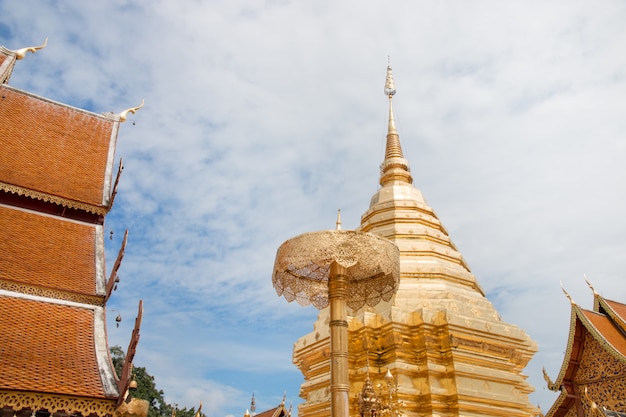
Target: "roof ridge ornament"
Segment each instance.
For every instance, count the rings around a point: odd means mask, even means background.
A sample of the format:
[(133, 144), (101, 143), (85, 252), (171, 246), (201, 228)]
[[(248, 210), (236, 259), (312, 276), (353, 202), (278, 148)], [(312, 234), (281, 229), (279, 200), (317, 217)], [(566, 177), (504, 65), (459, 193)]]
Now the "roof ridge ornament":
[(24, 58), (28, 52), (34, 53), (46, 47), (47, 45), (48, 38), (46, 37), (43, 44), (39, 46), (27, 47), (16, 50), (8, 50), (16, 54), (16, 60), (20, 60)]
[(594, 296), (598, 296), (599, 295), (598, 293), (592, 285), (588, 280), (586, 274), (583, 274), (584, 279), (589, 288), (592, 290)]
[(561, 283), (561, 288), (563, 292), (570, 302), (572, 306), (576, 306), (577, 304), (575, 303), (570, 295), (565, 289), (563, 284), (561, 280), (560, 285)]
[(141, 109), (144, 105), (146, 100), (142, 99), (142, 101), (140, 105), (123, 111), (118, 115), (120, 122), (125, 122), (129, 113), (135, 114), (137, 110)]

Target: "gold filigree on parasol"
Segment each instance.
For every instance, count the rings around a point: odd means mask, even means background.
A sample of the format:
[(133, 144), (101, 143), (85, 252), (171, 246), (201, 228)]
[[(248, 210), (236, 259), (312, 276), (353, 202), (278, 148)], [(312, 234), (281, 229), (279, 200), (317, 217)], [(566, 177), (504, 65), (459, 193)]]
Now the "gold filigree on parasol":
[(348, 287), (347, 305), (356, 311), (365, 305), (374, 306), (383, 300), (389, 301), (397, 289), (399, 282), (399, 250), (391, 241), (375, 235), (351, 230), (329, 230), (302, 234), (286, 241), (278, 248), (273, 275), (273, 284), (278, 296), (284, 296), (288, 303), (295, 300), (302, 305), (313, 304), (316, 308), (321, 309), (329, 305), (328, 290), (331, 263), (335, 262), (347, 269)]

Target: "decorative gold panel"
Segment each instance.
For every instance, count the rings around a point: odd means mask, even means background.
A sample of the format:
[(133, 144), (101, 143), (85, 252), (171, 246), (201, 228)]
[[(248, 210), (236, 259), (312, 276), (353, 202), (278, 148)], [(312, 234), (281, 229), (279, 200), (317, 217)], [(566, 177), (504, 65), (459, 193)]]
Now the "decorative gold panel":
[(0, 289), (30, 295), (56, 299), (97, 306), (104, 306), (105, 302), (104, 296), (95, 296), (75, 293), (46, 288), (0, 279)]
[(67, 414), (80, 414), (83, 416), (89, 416), (94, 414), (100, 417), (110, 416), (114, 414), (116, 399), (109, 400), (79, 397), (61, 396), (39, 393), (0, 391), (0, 406), (9, 407), (16, 412), (23, 409), (38, 410), (46, 410), (51, 413), (63, 412)]
[[(615, 411), (626, 412), (626, 364), (619, 360), (609, 353), (589, 332), (585, 336), (583, 353), (581, 363), (578, 371), (575, 377), (575, 381), (581, 393), (587, 387), (589, 397), (601, 407), (605, 407)], [(586, 408), (589, 406), (585, 404)]]
[(609, 354), (606, 350), (591, 334), (587, 333), (585, 336), (583, 352), (580, 368), (575, 377), (575, 382), (582, 384), (592, 381), (604, 380), (608, 378), (613, 378), (617, 376), (626, 376), (626, 364)]

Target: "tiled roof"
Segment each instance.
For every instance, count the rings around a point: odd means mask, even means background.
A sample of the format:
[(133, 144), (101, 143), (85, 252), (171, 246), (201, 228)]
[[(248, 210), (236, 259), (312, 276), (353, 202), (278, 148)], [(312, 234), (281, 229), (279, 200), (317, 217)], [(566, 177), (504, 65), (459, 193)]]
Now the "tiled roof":
[(96, 357), (94, 334), (94, 311), (89, 309), (0, 295), (0, 337), (1, 341), (0, 350), (0, 389), (9, 390), (16, 390), (98, 398), (106, 398)]
[(581, 309), (584, 315), (594, 327), (599, 335), (614, 348), (618, 352), (626, 358), (626, 337), (608, 316), (591, 311)]
[(41, 215), (0, 205), (0, 230), (2, 234), (0, 241), (0, 279), (26, 284), (90, 295), (96, 295), (96, 226), (88, 224), (75, 222), (51, 216)]
[(280, 407), (276, 407), (257, 414), (256, 413), (255, 417), (273, 417), (275, 413), (278, 409)]
[(94, 114), (35, 96), (2, 84), (0, 100), (0, 149), (0, 182), (6, 183), (42, 193), (97, 206), (103, 206), (103, 195), (110, 190), (104, 188), (107, 165), (112, 163), (109, 159), (109, 151), (115, 122)]
[(623, 320), (621, 321), (626, 321), (626, 305), (618, 302), (604, 299), (604, 300), (609, 307)]

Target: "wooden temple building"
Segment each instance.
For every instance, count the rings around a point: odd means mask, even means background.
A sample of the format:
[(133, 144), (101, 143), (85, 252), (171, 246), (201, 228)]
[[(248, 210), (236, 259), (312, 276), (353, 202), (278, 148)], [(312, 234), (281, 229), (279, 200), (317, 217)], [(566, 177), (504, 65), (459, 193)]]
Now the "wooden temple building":
[(555, 381), (551, 381), (544, 369), (544, 376), (550, 390), (561, 391), (555, 402), (547, 413), (545, 417), (575, 417), (626, 416), (626, 304), (604, 298), (592, 288), (594, 297), (593, 310), (582, 309), (569, 297), (571, 304), (571, 316), (568, 341), (561, 369)]
[(245, 411), (244, 417), (291, 417), (292, 409), (291, 404), (288, 409), (285, 404), (286, 398), (286, 393), (283, 397), (282, 402), (277, 406), (273, 408), (263, 411), (259, 413), (256, 413), (256, 402), (253, 394), (251, 401), (250, 408)]
[(125, 401), (131, 381), (132, 360), (138, 340), (142, 309), (141, 301), (121, 377), (117, 376), (111, 361), (106, 330), (106, 304), (118, 280), (117, 272), (124, 253), (125, 238), (112, 271), (106, 276), (104, 245), (104, 220), (113, 203), (120, 169), (114, 182), (114, 156), (120, 124), (133, 109), (117, 114), (100, 115), (47, 99), (7, 85), (17, 60), (45, 45), (13, 51), (0, 46), (0, 416), (5, 417), (89, 416), (106, 417), (125, 415), (146, 416), (148, 403), (140, 400)]
[[(390, 67), (388, 67), (385, 92), (389, 100), (389, 114), (385, 153), (380, 172), (380, 186), (362, 217), (358, 230), (377, 234), (393, 241), (400, 249), (400, 282), (398, 292), (389, 302), (349, 312), (349, 362), (351, 415), (372, 417), (382, 415), (413, 417), (422, 416), (461, 416), (468, 417), (491, 416), (526, 417), (539, 415), (539, 409), (531, 404), (528, 396), (533, 390), (522, 371), (537, 350), (536, 344), (520, 327), (504, 322), (488, 299), (435, 213), (415, 186), (408, 162), (404, 157), (395, 123), (392, 100), (396, 92)], [(300, 395), (306, 401), (299, 405), (298, 417), (327, 417), (330, 413), (329, 312), (327, 308), (320, 311), (312, 332), (298, 339), (294, 345), (293, 360), (302, 372), (305, 380), (301, 386)], [(380, 384), (382, 391), (379, 395), (376, 387)]]

